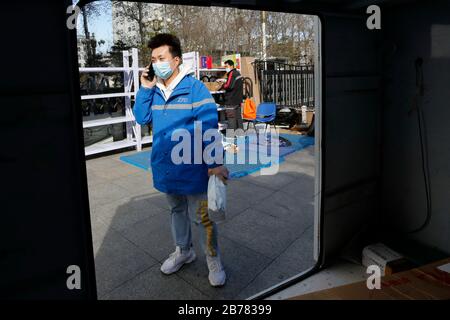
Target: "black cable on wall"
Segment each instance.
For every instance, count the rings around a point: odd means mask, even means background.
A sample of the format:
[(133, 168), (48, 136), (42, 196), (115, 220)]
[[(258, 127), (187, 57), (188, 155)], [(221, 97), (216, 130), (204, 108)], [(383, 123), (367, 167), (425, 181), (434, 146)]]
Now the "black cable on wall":
[(421, 155), (421, 162), (424, 181), (425, 185), (426, 203), (426, 216), (425, 220), (421, 226), (413, 230), (406, 232), (410, 234), (417, 233), (425, 229), (429, 224), (431, 220), (432, 214), (431, 184), (430, 179), (429, 162), (428, 155), (427, 132), (425, 125), (425, 119), (422, 106), (422, 98), (424, 95), (424, 87), (423, 64), (423, 59), (419, 57), (415, 60), (416, 82), (416, 95), (414, 99), (414, 105), (412, 111), (416, 110), (418, 124)]

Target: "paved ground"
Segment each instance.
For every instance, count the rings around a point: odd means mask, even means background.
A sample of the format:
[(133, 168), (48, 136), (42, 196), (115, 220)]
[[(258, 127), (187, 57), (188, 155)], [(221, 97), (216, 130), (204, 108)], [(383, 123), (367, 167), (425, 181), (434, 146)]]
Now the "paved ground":
[(199, 251), (198, 236), (194, 229), (194, 243), (198, 257), (196, 261), (184, 267), (175, 275), (165, 276), (159, 270), (161, 264), (174, 249), (170, 231), (168, 208), (164, 196), (152, 188), (152, 174), (119, 161), (119, 157), (129, 152), (88, 160), (87, 165), (98, 291), (99, 299), (245, 299), (313, 266), (313, 203), (314, 181), (314, 146), (288, 156), (276, 176), (261, 176), (257, 173), (231, 182), (228, 189), (228, 219), (219, 225), (219, 241), (228, 278), (227, 284), (222, 288), (211, 288), (207, 279), (208, 273), (204, 255)]

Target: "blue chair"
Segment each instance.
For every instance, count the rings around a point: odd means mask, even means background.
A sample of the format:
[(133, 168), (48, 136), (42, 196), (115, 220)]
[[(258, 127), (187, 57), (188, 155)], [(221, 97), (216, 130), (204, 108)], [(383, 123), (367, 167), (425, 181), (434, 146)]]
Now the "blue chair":
[(259, 104), (257, 108), (256, 114), (256, 118), (252, 121), (249, 123), (253, 123), (254, 128), (256, 131), (256, 124), (263, 123), (267, 124), (266, 125), (265, 129), (267, 132), (267, 128), (271, 126), (272, 124), (276, 130), (275, 120), (276, 118), (276, 103), (264, 102), (260, 104)]

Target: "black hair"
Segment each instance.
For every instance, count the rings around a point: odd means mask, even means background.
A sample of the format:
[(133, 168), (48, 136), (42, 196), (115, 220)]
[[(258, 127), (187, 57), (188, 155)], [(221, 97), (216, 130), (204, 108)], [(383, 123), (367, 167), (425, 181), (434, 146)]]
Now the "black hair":
[(232, 60), (229, 60), (225, 61), (225, 64), (227, 64), (233, 67), (234, 67), (234, 62)]
[(177, 57), (182, 58), (182, 53), (180, 40), (175, 35), (164, 33), (160, 34), (158, 34), (151, 38), (148, 44), (148, 47), (152, 50), (153, 50), (159, 47), (166, 45), (169, 47), (169, 52), (171, 53), (172, 57)]

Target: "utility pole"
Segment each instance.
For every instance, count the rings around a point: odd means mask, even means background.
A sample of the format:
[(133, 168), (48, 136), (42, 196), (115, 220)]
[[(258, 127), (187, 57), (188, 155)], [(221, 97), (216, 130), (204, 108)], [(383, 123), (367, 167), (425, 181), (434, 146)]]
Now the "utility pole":
[(265, 11), (261, 11), (262, 29), (262, 46), (263, 60), (265, 61), (267, 58), (267, 49), (266, 30), (266, 13)]

